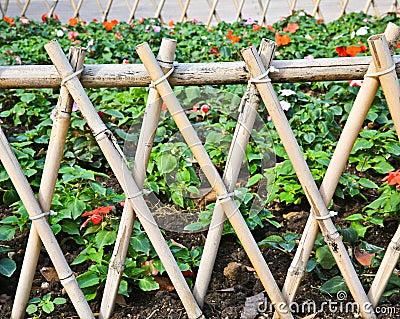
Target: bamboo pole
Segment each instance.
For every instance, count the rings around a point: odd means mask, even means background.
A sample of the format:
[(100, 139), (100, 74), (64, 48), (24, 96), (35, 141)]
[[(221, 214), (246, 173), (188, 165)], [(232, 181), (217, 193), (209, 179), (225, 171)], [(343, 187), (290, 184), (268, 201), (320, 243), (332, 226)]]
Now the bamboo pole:
[[(142, 194), (124, 160), (122, 151), (111, 133), (102, 121), (85, 92), (83, 87), (80, 82), (75, 76), (64, 82), (74, 100), (75, 100), (93, 133), (96, 139), (98, 144), (126, 195), (136, 213), (136, 214), (161, 260), (185, 308), (190, 319), (197, 319), (203, 317), (201, 311), (196, 302), (182, 274), (143, 197)], [(54, 40), (44, 46), (54, 64), (62, 77), (65, 78), (73, 74), (72, 69), (62, 50), (57, 41)]]
[(238, 7), (237, 8), (237, 13), (235, 19), (236, 22), (241, 20), (242, 18), (242, 12), (245, 1), (246, 0), (241, 0), (241, 1)]
[[(229, 193), (234, 190), (240, 171), (243, 160), (245, 156), (245, 151), (250, 138), (250, 133), (254, 125), (260, 100), (257, 96), (258, 92), (253, 84), (249, 84), (241, 102), (244, 106), (239, 112), (239, 116), (226, 163), (223, 179)], [(214, 209), (205, 244), (202, 257), (193, 290), (194, 295), (201, 308), (204, 304), (204, 300), (212, 274), (223, 230), (226, 217), (223, 209), (218, 201), (217, 201)], [(276, 48), (275, 42), (263, 39), (260, 46), (260, 55), (266, 68), (269, 68), (272, 59)]]
[[(296, 173), (312, 209), (314, 218), (319, 218), (318, 223), (324, 236), (325, 241), (329, 247), (344, 278), (356, 302), (360, 305), (361, 313), (364, 318), (376, 318), (372, 307), (368, 307), (370, 304), (356, 273), (341, 238), (332, 221), (330, 215), (320, 194), (302, 153), (299, 147), (273, 88), (271, 82), (259, 83), (255, 82), (258, 89), (270, 115)], [(265, 69), (254, 47), (250, 47), (242, 50), (242, 55), (253, 77), (257, 78), (265, 73)]]
[[(372, 77), (367, 77), (360, 89), (355, 100), (341, 135), (320, 187), (320, 193), (326, 206), (328, 206), (333, 196), (354, 144), (357, 138), (369, 109), (374, 99), (379, 86), (379, 81)], [(317, 221), (311, 216), (309, 216), (306, 225), (290, 267), (282, 291), (288, 302), (293, 302), (304, 274), (309, 257), (313, 249), (314, 244), (319, 231), (319, 227)], [(393, 50), (397, 41), (400, 34), (400, 27), (390, 22), (386, 28), (385, 33), (390, 40), (390, 42)], [(370, 73), (377, 72), (374, 64), (372, 60), (367, 72)], [(278, 318), (275, 314), (274, 318)]]
[[(389, 47), (386, 38), (384, 34), (369, 37), (368, 42), (373, 58), (377, 73), (374, 75), (378, 75), (396, 130), (399, 140), (400, 138), (400, 116), (399, 112), (400, 108), (400, 88), (397, 76), (394, 70), (390, 71), (393, 65), (393, 61)], [(387, 250), (369, 291), (369, 295), (371, 302), (374, 306), (378, 305), (381, 297), (388, 283), (399, 258), (400, 248), (400, 226), (389, 245)]]
[(393, 272), (399, 259), (400, 253), (400, 225), (395, 234), (391, 240), (386, 251), (383, 259), (370, 288), (368, 295), (369, 298), (374, 307), (378, 305)]
[(134, 18), (135, 18), (135, 14), (140, 0), (135, 0), (135, 1), (131, 10), (130, 15), (129, 13), (128, 23), (131, 23)]
[(107, 6), (105, 10), (102, 18), (102, 22), (108, 21), (107, 20), (107, 18), (113, 2), (113, 0), (109, 0), (107, 4)]
[(61, 282), (69, 296), (78, 314), (82, 318), (94, 318), (86, 299), (79, 287), (78, 283), (67, 262), (54, 234), (45, 218), (44, 212), (37, 201), (23, 172), (2, 130), (0, 130), (0, 159), (23, 203), (31, 219), (33, 224), (41, 239), (51, 260), (53, 263)]
[[(310, 60), (305, 59), (299, 60), (274, 60), (271, 65), (280, 71), (271, 74), (271, 80), (278, 83), (297, 82), (333, 81), (362, 79), (372, 61), (372, 57), (351, 57), (347, 58), (326, 58)], [(236, 84), (245, 84), (248, 80), (248, 74), (244, 62), (216, 62), (212, 63), (181, 63), (176, 67), (173, 75), (169, 78), (169, 82), (174, 86)], [(91, 88), (118, 87), (147, 87), (150, 83), (150, 79), (143, 65), (139, 64), (126, 65), (120, 64), (109, 64), (95, 65), (86, 64), (80, 81), (84, 87)], [(61, 78), (53, 65), (23, 65), (19, 66), (0, 66), (0, 88), (56, 88), (60, 86)], [(396, 72), (400, 76), (400, 56), (395, 56)]]
[(53, 17), (54, 12), (57, 5), (59, 1), (60, 0), (54, 0), (52, 5), (48, 13), (49, 18), (50, 17)]
[[(216, 8), (219, 0), (214, 0), (212, 4), (212, 6), (210, 6), (210, 11), (209, 14), (206, 24), (207, 28), (211, 24), (212, 18), (214, 15), (217, 21), (217, 22), (221, 22), (220, 21), (219, 17), (216, 11)], [(211, 5), (210, 4), (209, 0), (206, 1)]]
[(209, 157), (196, 133), (190, 123), (185, 113), (178, 100), (174, 94), (167, 80), (159, 81), (163, 77), (163, 73), (147, 43), (137, 45), (136, 50), (140, 58), (143, 62), (150, 76), (154, 82), (158, 82), (156, 88), (162, 98), (185, 140), (195, 157), (205, 175), (218, 196), (220, 203), (224, 210), (256, 271), (269, 296), (280, 314), (281, 318), (293, 318), (283, 297), (275, 281), (261, 252), (235, 202), (227, 190), (223, 181)]
[(186, 0), (186, 1), (183, 8), (182, 9), (182, 14), (179, 20), (180, 22), (184, 22), (186, 18), (187, 21), (187, 13), (190, 2), (190, 0)]
[[(135, 214), (129, 201), (126, 201), (120, 223), (117, 237), (112, 256), (110, 262), (99, 315), (99, 319), (107, 319), (111, 317), (115, 303), (121, 278), (123, 273), (126, 256), (129, 245), (135, 218)], [(150, 89), (143, 120), (134, 162), (133, 175), (139, 189), (143, 188), (148, 163), (161, 111), (162, 101), (156, 89)], [(162, 69), (166, 74), (173, 66), (174, 56), (176, 48), (176, 41), (169, 39), (163, 39), (160, 48), (159, 54), (157, 60), (169, 66)]]
[[(58, 174), (70, 121), (72, 105), (73, 101), (66, 88), (62, 87), (60, 91), (60, 96), (56, 107), (57, 111), (52, 130), (49, 145), (38, 195), (38, 200), (41, 207), (44, 211), (49, 211), (51, 207), (51, 203)], [(40, 253), (41, 241), (33, 223), (29, 236), (20, 276), (14, 300), (11, 319), (24, 318), (26, 306), (28, 301), (38, 259)], [(85, 56), (85, 49), (72, 47), (70, 51), (69, 59), (75, 71), (82, 68)]]

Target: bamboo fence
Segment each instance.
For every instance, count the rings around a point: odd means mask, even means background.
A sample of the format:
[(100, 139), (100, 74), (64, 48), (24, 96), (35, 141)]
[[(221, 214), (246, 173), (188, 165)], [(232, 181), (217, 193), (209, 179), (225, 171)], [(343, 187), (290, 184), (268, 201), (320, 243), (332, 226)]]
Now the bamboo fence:
[[(378, 303), (399, 258), (400, 227), (394, 235), (368, 294), (363, 289), (337, 230), (326, 207), (329, 202), (366, 114), (380, 84), (381, 85), (398, 134), (400, 137), (400, 91), (398, 77), (400, 70), (400, 56), (392, 57), (390, 51), (400, 34), (400, 27), (390, 23), (384, 34), (371, 37), (368, 41), (373, 57), (280, 61), (273, 61), (275, 46), (272, 41), (263, 41), (258, 54), (253, 46), (242, 50), (243, 62), (224, 63), (174, 64), (173, 59), (176, 42), (164, 39), (157, 61), (146, 42), (136, 48), (143, 65), (86, 65), (82, 73), (74, 72), (82, 67), (84, 53), (67, 60), (57, 42), (53, 41), (45, 46), (55, 66), (20, 66), (0, 67), (0, 88), (37, 88), (62, 86), (55, 124), (53, 128), (45, 169), (48, 174), (43, 177), (37, 202), (4, 135), (0, 131), (0, 140), (3, 151), (0, 157), (33, 220), (33, 226), (29, 241), (32, 248), (28, 249), (31, 260), (24, 261), (24, 267), (35, 267), (42, 240), (69, 295), (80, 317), (89, 319), (93, 316), (56, 242), (43, 213), (49, 211), (69, 120), (72, 98), (76, 101), (127, 197), (127, 202), (109, 270), (109, 277), (100, 311), (100, 318), (111, 318), (119, 281), (122, 274), (126, 251), (136, 213), (161, 259), (190, 319), (204, 318), (201, 311), (213, 267), (225, 216), (229, 219), (272, 302), (277, 305), (275, 317), (293, 318), (287, 306), (293, 301), (318, 231), (320, 229), (355, 300), (360, 306), (362, 318), (376, 318), (373, 309)], [(237, 168), (241, 163), (259, 102), (259, 95), (265, 104), (311, 206), (312, 210), (282, 292), (278, 287), (267, 264), (232, 197), (232, 193), (237, 177)], [(218, 200), (213, 217), (213, 223), (220, 226), (211, 228), (206, 241), (204, 256), (192, 294), (169, 249), (143, 197), (142, 189), (148, 158), (159, 116), (162, 101), (165, 103), (188, 145), (218, 196)], [(357, 97), (320, 190), (318, 190), (276, 95), (271, 82), (294, 82), (361, 79), (365, 76), (365, 81)], [(216, 170), (171, 88), (172, 85), (228, 84), (226, 83), (249, 83), (246, 95), (243, 99), (237, 126), (223, 177)], [(152, 82), (139, 142), (136, 164), (132, 174), (126, 165), (121, 151), (95, 110), (83, 87), (113, 87), (146, 86)], [(29, 270), (22, 274), (13, 309), (12, 319), (22, 318), (26, 304), (33, 276)], [(267, 72), (270, 65), (280, 71), (272, 73)]]
[[(208, 25), (222, 20), (227, 21), (237, 21), (251, 16), (262, 24), (266, 24), (269, 15), (275, 15), (273, 22), (292, 10), (306, 9), (309, 14), (322, 19), (337, 13), (333, 18), (335, 19), (350, 11), (362, 11), (379, 17), (387, 12), (394, 12), (399, 9), (399, 0), (393, 0), (289, 0), (285, 1), (279, 0), (191, 0), (153, 0), (149, 1), (141, 0), (72, 0), (68, 1), (50, 0), (33, 1), (29, 0), (6, 0), (0, 4), (0, 11), (3, 16), (16, 15), (30, 17), (39, 11), (40, 15), (46, 12), (51, 18), (54, 14), (65, 15), (69, 18), (74, 17), (85, 17), (91, 15), (104, 21), (122, 17), (128, 22), (144, 16), (156, 18), (166, 22), (170, 19), (183, 22), (195, 18), (200, 19)], [(199, 18), (199, 11), (203, 13)]]

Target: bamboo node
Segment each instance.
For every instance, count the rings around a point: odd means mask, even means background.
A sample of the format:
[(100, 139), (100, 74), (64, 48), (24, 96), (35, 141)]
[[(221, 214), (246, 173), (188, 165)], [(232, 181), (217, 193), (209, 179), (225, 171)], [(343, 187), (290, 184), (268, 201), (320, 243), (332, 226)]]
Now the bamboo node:
[(50, 215), (52, 216), (57, 215), (57, 212), (50, 210), (49, 211), (41, 213), (42, 214), (38, 214), (33, 216), (28, 217), (32, 220), (34, 220), (42, 218), (47, 216)]
[(161, 77), (157, 80), (156, 81), (152, 81), (149, 86), (150, 88), (154, 88), (159, 84), (164, 81), (173, 73), (175, 69), (174, 65), (172, 65), (171, 69)]
[(227, 199), (228, 198), (236, 196), (242, 193), (240, 190), (234, 190), (233, 192), (227, 193), (221, 195), (217, 195), (216, 198), (218, 201), (222, 201)]
[(321, 220), (330, 219), (330, 218), (338, 215), (338, 212), (333, 211), (329, 211), (328, 214), (320, 216), (318, 216), (312, 211), (311, 210), (311, 215), (317, 220)]
[(396, 65), (394, 62), (393, 65), (390, 67), (388, 69), (377, 72), (366, 73), (364, 76), (364, 78), (369, 77), (378, 77), (387, 74), (391, 72), (396, 69)]
[(62, 279), (60, 279), (61, 284), (64, 286), (70, 282), (70, 281), (74, 281), (75, 279), (75, 277), (73, 273), (70, 273), (68, 276)]
[(66, 82), (77, 76), (81, 73), (83, 72), (84, 68), (82, 68), (78, 70), (62, 79), (61, 82), (61, 86), (64, 86)]
[(400, 253), (400, 240), (396, 241), (393, 239), (392, 239), (390, 245), (393, 250), (398, 253)]
[(127, 199), (133, 199), (137, 197), (150, 194), (152, 192), (151, 190), (143, 189), (139, 191), (138, 192), (133, 194), (134, 195), (129, 195), (128, 194)]

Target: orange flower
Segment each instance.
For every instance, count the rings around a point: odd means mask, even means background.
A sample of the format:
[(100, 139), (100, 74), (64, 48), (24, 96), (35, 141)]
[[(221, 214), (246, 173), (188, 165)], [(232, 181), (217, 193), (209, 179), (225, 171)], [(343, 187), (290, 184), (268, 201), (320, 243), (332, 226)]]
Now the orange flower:
[(168, 23), (169, 26), (172, 27), (175, 25), (174, 21), (172, 20), (171, 19)]
[(339, 46), (341, 47), (338, 47), (335, 49), (338, 54), (338, 55), (343, 57), (347, 56), (346, 48), (343, 46)]
[(119, 23), (119, 21), (114, 19), (113, 21), (112, 19), (111, 23), (114, 25), (118, 25)]
[(70, 26), (74, 26), (78, 24), (79, 20), (76, 18), (70, 18), (69, 20), (69, 24)]
[(396, 44), (396, 48), (399, 49), (400, 47), (400, 42)]
[(275, 36), (275, 39), (278, 47), (281, 46), (283, 46), (289, 44), (291, 41), (289, 36), (285, 35), (283, 35), (283, 36), (277, 33)]
[(3, 17), (5, 18), (3, 18), (5, 22), (7, 22), (10, 26), (14, 26), (16, 25), (14, 21), (14, 18), (9, 18), (5, 16)]
[(350, 46), (346, 48), (346, 52), (348, 56), (353, 57), (354, 57), (358, 54), (364, 51), (361, 50), (363, 50), (362, 47), (358, 46)]
[(113, 29), (114, 25), (112, 22), (106, 21), (102, 23), (104, 24), (103, 25), (107, 31), (111, 31)]
[(271, 31), (275, 33), (276, 31), (276, 29), (270, 25), (266, 25), (268, 26), (266, 28)]
[(400, 170), (398, 170), (394, 172), (389, 172), (387, 176), (383, 179), (381, 180), (383, 181), (387, 180), (388, 181), (388, 185), (398, 185), (396, 186), (399, 190), (400, 186)]
[(233, 35), (233, 31), (231, 30), (229, 30), (227, 35), (226, 36), (227, 39), (231, 40), (232, 44), (236, 43), (240, 41), (240, 37)]
[(254, 24), (253, 27), (253, 31), (255, 32), (261, 29), (262, 27), (262, 26)]
[(285, 27), (283, 28), (283, 32), (295, 33), (298, 29), (299, 31), (299, 26), (297, 22), (292, 22), (294, 23), (291, 23)]

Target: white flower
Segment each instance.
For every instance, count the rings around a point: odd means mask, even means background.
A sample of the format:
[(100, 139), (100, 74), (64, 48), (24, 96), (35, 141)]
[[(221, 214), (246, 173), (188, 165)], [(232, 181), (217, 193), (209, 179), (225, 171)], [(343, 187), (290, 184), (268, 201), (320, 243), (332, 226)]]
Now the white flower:
[(280, 93), (280, 95), (285, 96), (297, 95), (296, 94), (296, 92), (292, 90), (288, 89), (284, 89), (279, 91)]
[(202, 36), (201, 39), (203, 40), (207, 40), (207, 36)]
[(280, 104), (283, 110), (286, 111), (287, 111), (291, 108), (291, 104), (288, 102), (284, 101), (280, 101)]
[(308, 33), (305, 37), (305, 39), (309, 40), (313, 40), (313, 39)]
[(356, 35), (359, 36), (363, 36), (369, 33), (368, 32), (369, 27), (367, 26), (362, 26), (364, 27), (360, 27), (356, 32)]
[(56, 33), (58, 37), (63, 37), (64, 36), (64, 32), (61, 30), (57, 30)]
[(351, 39), (353, 39), (354, 38), (356, 33), (354, 32), (356, 31), (352, 31), (350, 35)]

